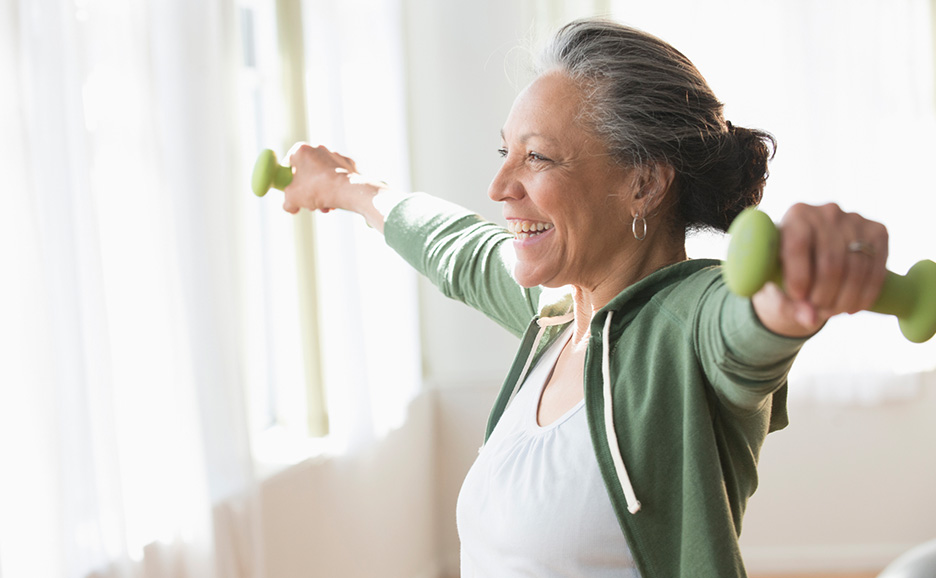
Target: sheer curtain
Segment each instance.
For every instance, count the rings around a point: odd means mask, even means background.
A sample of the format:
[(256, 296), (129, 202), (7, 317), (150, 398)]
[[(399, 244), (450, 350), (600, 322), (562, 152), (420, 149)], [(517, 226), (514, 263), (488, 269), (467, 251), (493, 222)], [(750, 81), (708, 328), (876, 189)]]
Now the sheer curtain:
[[(772, 131), (779, 143), (762, 207), (776, 221), (796, 201), (817, 204), (831, 202), (886, 224), (891, 232), (889, 269), (902, 275), (917, 260), (936, 258), (936, 240), (931, 233), (930, 216), (936, 207), (928, 170), (936, 156), (933, 79), (934, 66), (931, 3), (926, 0), (763, 1), (717, 0), (702, 3), (674, 0), (651, 3), (617, 0), (611, 2), (614, 17), (663, 37), (691, 58), (726, 105), (726, 117), (736, 124)], [(920, 372), (936, 369), (936, 339), (921, 346), (904, 341), (893, 317), (865, 313), (835, 318), (803, 351), (794, 369), (797, 386), (790, 395), (837, 402), (868, 403), (914, 395)], [(724, 239), (701, 237), (690, 240), (690, 256), (724, 256)]]
[[(251, 575), (260, 548), (249, 523), (240, 528), (219, 525), (213, 506), (229, 496), (249, 497), (253, 481), (242, 394), (243, 320), (236, 254), (240, 246), (232, 197), (244, 190), (234, 126), (235, 5), (232, 1), (2, 0), (0, 6), (0, 157), (5, 175), (0, 216), (0, 261), (4, 280), (0, 292), (0, 574), (5, 577), (180, 576)], [(232, 534), (248, 534), (236, 552), (230, 549)]]
[[(249, 190), (250, 170), (259, 148), (272, 147), (283, 155), (299, 134), (355, 157), (360, 168), (408, 190), (400, 2), (369, 0), (338, 3), (314, 0), (0, 0), (0, 153), (4, 186), (0, 191), (0, 449), (0, 577), (157, 577), (261, 576), (264, 566), (260, 498), (263, 475), (325, 452), (360, 452), (403, 423), (421, 382), (414, 275), (359, 218), (334, 213), (302, 225), (283, 211), (278, 190), (259, 200)], [(302, 304), (297, 244), (315, 236), (312, 318), (326, 338), (317, 343), (331, 424), (328, 437), (312, 441), (304, 424)], [(300, 125), (282, 103), (281, 75), (295, 46), (304, 53), (299, 106), (309, 111)], [(287, 5), (301, 22), (290, 22), (305, 42), (288, 48), (278, 43), (277, 9)]]

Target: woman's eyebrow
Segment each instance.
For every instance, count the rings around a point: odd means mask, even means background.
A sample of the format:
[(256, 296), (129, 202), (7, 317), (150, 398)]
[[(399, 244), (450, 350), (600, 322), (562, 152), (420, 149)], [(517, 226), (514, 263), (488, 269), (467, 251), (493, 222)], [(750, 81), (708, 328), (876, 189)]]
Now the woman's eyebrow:
[[(557, 142), (556, 139), (544, 134), (535, 132), (528, 132), (522, 134), (519, 138), (519, 142), (524, 143), (533, 138), (539, 138), (553, 143)], [(505, 131), (501, 128), (500, 135), (502, 140), (506, 141)]]

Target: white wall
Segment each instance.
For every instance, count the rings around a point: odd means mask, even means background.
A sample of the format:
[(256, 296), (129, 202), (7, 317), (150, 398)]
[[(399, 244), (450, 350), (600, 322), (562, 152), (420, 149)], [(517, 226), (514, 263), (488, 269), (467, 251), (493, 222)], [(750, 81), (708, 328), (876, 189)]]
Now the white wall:
[[(411, 0), (406, 3), (406, 25), (412, 176), (413, 187), (461, 204), (491, 219), (499, 219), (501, 208), (487, 197), (488, 184), (499, 166), (500, 131), (518, 88), (519, 80), (510, 78), (504, 68), (507, 54), (526, 33), (525, 2), (499, 2), (495, 0), (481, 0), (470, 2), (440, 2), (432, 0)], [(509, 364), (516, 340), (505, 331), (495, 328), (480, 314), (444, 299), (424, 280), (421, 289), (422, 335), (425, 378), (435, 386), (499, 382), (504, 368)]]
[[(414, 188), (454, 201), (490, 219), (500, 219), (500, 207), (487, 197), (487, 186), (499, 166), (500, 130), (523, 78), (511, 65), (519, 55), (508, 56), (528, 32), (523, 2), (500, 2), (493, 0), (454, 3), (431, 0), (412, 0), (406, 3), (407, 47), (412, 175)], [(487, 413), (519, 341), (475, 311), (443, 297), (423, 278), (419, 289), (425, 382), (434, 390), (436, 417), (434, 478), (436, 485), (436, 549), (443, 576), (458, 576), (459, 546), (455, 522), (455, 502), (464, 476), (482, 442)]]
[(914, 545), (936, 538), (936, 418), (936, 372), (921, 375), (916, 396), (869, 406), (803, 402), (790, 404), (791, 426), (767, 437), (759, 467), (761, 485), (750, 503), (743, 530), (742, 547), (750, 569), (767, 571), (880, 570), (885, 564)]
[(311, 460), (288, 469), (264, 482), (261, 493), (263, 576), (279, 578), (438, 578), (438, 569), (435, 530), (437, 524), (435, 503), (436, 487), (433, 472), (434, 404), (429, 393), (417, 398), (410, 407), (406, 424), (366, 452), (344, 457)]

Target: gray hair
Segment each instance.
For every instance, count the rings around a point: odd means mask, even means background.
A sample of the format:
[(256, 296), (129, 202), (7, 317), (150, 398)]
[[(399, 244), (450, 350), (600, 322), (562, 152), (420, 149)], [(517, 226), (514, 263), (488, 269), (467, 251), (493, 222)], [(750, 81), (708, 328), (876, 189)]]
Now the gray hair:
[(691, 61), (669, 44), (640, 30), (602, 19), (585, 19), (571, 22), (559, 30), (540, 55), (536, 68), (538, 75), (557, 70), (564, 72), (583, 89), (585, 103), (580, 118), (605, 144), (613, 159), (623, 166), (636, 167), (660, 163), (672, 166), (675, 172), (674, 188), (679, 197), (678, 210), (679, 225), (689, 230), (710, 228), (724, 231), (740, 210), (759, 203), (768, 174), (767, 163), (776, 147), (775, 139), (769, 133), (734, 126), (723, 118), (723, 106)]

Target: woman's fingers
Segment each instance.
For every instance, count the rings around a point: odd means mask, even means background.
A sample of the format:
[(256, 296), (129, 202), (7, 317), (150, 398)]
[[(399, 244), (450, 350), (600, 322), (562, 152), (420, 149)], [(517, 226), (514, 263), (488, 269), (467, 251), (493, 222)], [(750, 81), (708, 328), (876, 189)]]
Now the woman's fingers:
[(354, 160), (350, 158), (339, 153), (333, 153), (345, 162), (345, 167), (349, 172), (353, 173), (357, 172), (356, 164)]
[(814, 261), (814, 251), (816, 228), (810, 218), (809, 207), (802, 205), (796, 205), (789, 210), (781, 223), (781, 240), (780, 251), (785, 290), (788, 296), (795, 301), (801, 301), (805, 302), (811, 293), (813, 285)]
[(288, 154), (289, 165), (293, 168), (294, 176), (292, 182), (285, 189), (284, 210), (294, 214), (302, 208), (327, 212), (333, 208), (341, 206), (339, 202), (341, 189), (349, 184), (349, 176), (356, 174), (356, 166), (352, 159), (329, 150), (323, 146), (311, 146), (305, 143), (296, 143)]
[(885, 227), (879, 223), (868, 221), (855, 214), (853, 219), (855, 223), (846, 246), (846, 258), (848, 265), (848, 277), (835, 308), (840, 311), (851, 313), (870, 308), (878, 297), (886, 275), (886, 263), (888, 252), (888, 235)]
[(836, 205), (832, 204), (816, 208), (810, 215), (812, 225), (816, 230), (815, 237), (816, 241), (813, 247), (814, 270), (812, 287), (807, 300), (820, 311), (828, 312), (832, 311), (841, 294), (843, 283), (848, 274), (846, 258), (846, 244), (843, 239), (844, 230), (847, 226), (843, 221), (844, 212)]
[(830, 204), (819, 207), (798, 205), (790, 209), (781, 224), (781, 255), (786, 292), (790, 299), (798, 303), (798, 311), (805, 321), (809, 308), (822, 320), (842, 312), (851, 313), (871, 307), (878, 295), (886, 273), (887, 233), (883, 225), (867, 220), (857, 214), (844, 212), (836, 205)]

